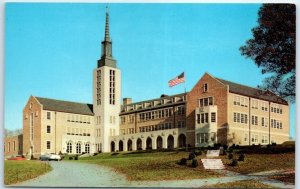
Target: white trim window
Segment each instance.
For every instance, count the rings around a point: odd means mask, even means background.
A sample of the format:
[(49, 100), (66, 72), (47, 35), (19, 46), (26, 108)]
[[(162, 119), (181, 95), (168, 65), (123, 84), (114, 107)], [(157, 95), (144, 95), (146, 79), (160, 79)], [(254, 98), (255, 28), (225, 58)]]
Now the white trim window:
[(49, 125), (47, 125), (47, 131), (45, 132), (50, 133), (51, 133), (51, 126)]
[(79, 154), (81, 153), (81, 143), (77, 143), (76, 146), (76, 153)]
[(50, 120), (51, 118), (51, 112), (47, 112), (47, 119)]
[(203, 92), (208, 92), (208, 84), (206, 82), (203, 86)]
[(244, 136), (244, 142), (248, 142), (248, 133), (245, 133)]
[(46, 141), (46, 149), (49, 150), (51, 149), (51, 141)]
[(67, 148), (66, 152), (68, 153), (72, 153), (72, 143), (70, 142), (67, 143)]
[(267, 144), (268, 143), (268, 139), (267, 135), (262, 135), (262, 144)]

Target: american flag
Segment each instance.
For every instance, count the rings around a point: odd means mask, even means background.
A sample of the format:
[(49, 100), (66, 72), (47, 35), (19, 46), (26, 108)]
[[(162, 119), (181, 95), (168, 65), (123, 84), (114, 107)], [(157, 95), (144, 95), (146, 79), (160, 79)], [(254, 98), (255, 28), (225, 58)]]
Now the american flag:
[(171, 87), (172, 87), (180, 83), (185, 82), (185, 76), (183, 71), (180, 75), (173, 79), (168, 82), (170, 88)]

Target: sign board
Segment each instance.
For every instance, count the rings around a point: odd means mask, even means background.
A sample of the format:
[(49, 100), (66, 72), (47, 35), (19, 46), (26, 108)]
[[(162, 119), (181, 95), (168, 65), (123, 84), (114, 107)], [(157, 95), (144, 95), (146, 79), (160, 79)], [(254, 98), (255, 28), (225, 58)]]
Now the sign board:
[(206, 157), (207, 156), (208, 157), (218, 157), (220, 153), (220, 150), (208, 150), (207, 153)]
[(205, 169), (224, 169), (224, 166), (221, 159), (201, 159), (202, 162)]

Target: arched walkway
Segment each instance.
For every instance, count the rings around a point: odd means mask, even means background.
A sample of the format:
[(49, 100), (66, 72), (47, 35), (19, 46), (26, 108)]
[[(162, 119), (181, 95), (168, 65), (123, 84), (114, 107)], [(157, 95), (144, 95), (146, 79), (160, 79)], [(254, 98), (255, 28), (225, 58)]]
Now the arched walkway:
[(121, 139), (119, 142), (119, 151), (123, 151), (123, 141)]
[(127, 149), (128, 151), (132, 151), (132, 140), (130, 138), (127, 143)]
[(137, 150), (142, 150), (142, 140), (139, 138), (138, 138), (136, 143), (137, 145)]
[(152, 149), (152, 140), (149, 136), (146, 141), (146, 149)]
[(179, 148), (186, 147), (186, 136), (184, 134), (180, 134), (178, 138), (178, 146)]
[(156, 140), (157, 145), (157, 149), (162, 149), (163, 145), (163, 140), (161, 136), (158, 136)]
[(169, 149), (173, 149), (174, 147), (174, 137), (171, 135), (169, 135), (167, 139), (167, 148)]
[(115, 150), (115, 142), (113, 140), (111, 143), (111, 152), (114, 152)]

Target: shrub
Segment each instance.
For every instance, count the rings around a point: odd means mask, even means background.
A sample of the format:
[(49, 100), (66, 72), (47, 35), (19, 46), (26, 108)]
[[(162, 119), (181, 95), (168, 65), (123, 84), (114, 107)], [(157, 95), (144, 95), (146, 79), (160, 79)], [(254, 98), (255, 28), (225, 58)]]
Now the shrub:
[(191, 152), (189, 155), (188, 160), (191, 160), (195, 158), (196, 156), (194, 152)]
[(98, 155), (98, 153), (93, 153), (93, 157), (94, 156)]
[(179, 163), (179, 165), (187, 165), (187, 159), (186, 158), (182, 158)]
[(234, 149), (236, 146), (235, 144), (231, 144), (233, 145), (230, 147)]
[(244, 154), (240, 154), (238, 158), (238, 161), (244, 161), (245, 155)]
[(197, 150), (196, 152), (195, 150), (195, 155), (198, 156), (202, 155), (202, 151), (201, 150)]
[(192, 159), (192, 167), (195, 168), (198, 166), (198, 163), (197, 159)]
[(69, 157), (69, 160), (73, 160), (73, 157)]
[(228, 151), (229, 153), (233, 153), (233, 149), (231, 148), (229, 148)]
[(272, 143), (272, 146), (276, 146), (276, 143)]
[(226, 150), (228, 149), (228, 147), (225, 143), (225, 145), (223, 145), (223, 149)]
[(230, 153), (229, 152), (228, 159), (233, 159), (233, 155), (234, 154)]
[(74, 159), (74, 160), (78, 160), (78, 155), (76, 155)]
[(238, 161), (236, 159), (232, 159), (231, 163), (228, 165), (233, 166), (237, 166), (238, 165)]

